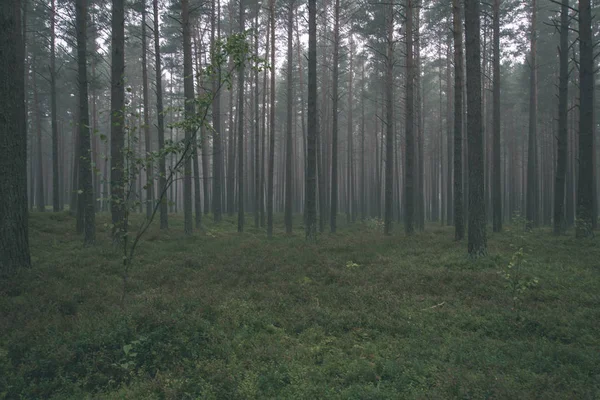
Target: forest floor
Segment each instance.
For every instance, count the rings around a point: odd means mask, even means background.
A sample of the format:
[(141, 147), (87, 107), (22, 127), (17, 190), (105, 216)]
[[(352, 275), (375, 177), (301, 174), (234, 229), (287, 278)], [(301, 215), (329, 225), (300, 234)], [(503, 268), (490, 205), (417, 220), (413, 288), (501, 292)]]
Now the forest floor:
[[(91, 248), (82, 248), (81, 238), (74, 234), (74, 220), (66, 214), (33, 214), (30, 219), (33, 268), (9, 279), (0, 279), (0, 398), (113, 399), (485, 399), (600, 399), (600, 244), (598, 238), (579, 242), (571, 236), (553, 237), (547, 229), (526, 234), (510, 225), (503, 234), (490, 234), (488, 257), (473, 262), (466, 257), (466, 242), (454, 242), (452, 228), (428, 225), (426, 231), (407, 238), (401, 232), (386, 238), (375, 221), (363, 222), (341, 227), (338, 235), (321, 234), (316, 244), (306, 243), (299, 216), (293, 236), (276, 230), (273, 240), (255, 228), (249, 215), (247, 233), (237, 234), (235, 220), (227, 218), (217, 227), (206, 217), (206, 233), (184, 237), (181, 218), (171, 217), (171, 230), (165, 233), (151, 228), (138, 248), (124, 309), (119, 307), (122, 290), (121, 257), (108, 240), (107, 215), (98, 217), (98, 244)], [(508, 270), (507, 265), (522, 246), (524, 260)]]

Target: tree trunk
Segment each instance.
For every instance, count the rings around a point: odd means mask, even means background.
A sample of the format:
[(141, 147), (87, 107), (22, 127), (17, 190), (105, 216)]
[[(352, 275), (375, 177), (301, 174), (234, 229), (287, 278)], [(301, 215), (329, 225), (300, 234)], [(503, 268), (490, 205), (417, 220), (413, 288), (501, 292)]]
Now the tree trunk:
[[(267, 233), (269, 238), (272, 237), (273, 231), (273, 207), (274, 185), (274, 160), (275, 106), (275, 69), (271, 68), (270, 85), (270, 94), (269, 139), (269, 157), (267, 193)], [(275, 66), (275, 0), (270, 0), (270, 10), (269, 8), (270, 16), (271, 59), (270, 64)]]
[(348, 194), (347, 199), (347, 222), (355, 222), (355, 208), (354, 185), (353, 146), (353, 100), (353, 63), (354, 43), (352, 35), (350, 33), (349, 54), (349, 65), (348, 88), (348, 104), (347, 143), (347, 158), (348, 162), (347, 173), (347, 190)]
[(463, 195), (463, 172), (462, 168), (463, 164), (462, 156), (463, 142), (462, 136), (463, 120), (463, 88), (464, 84), (463, 73), (464, 69), (463, 60), (463, 52), (462, 13), (460, 0), (453, 0), (453, 22), (454, 44), (454, 66), (455, 70), (454, 99), (454, 172), (453, 177), (454, 191), (453, 195), (454, 211), (455, 240), (462, 240), (464, 236)]
[(500, 137), (501, 133), (500, 108), (500, 6), (501, 0), (494, 0), (493, 7), (493, 103), (493, 169), (492, 188), (493, 232), (502, 232), (502, 203), (501, 156)]
[(55, 45), (56, 39), (55, 23), (56, 21), (56, 0), (51, 0), (51, 38), (50, 43), (51, 47), (50, 54), (50, 74), (51, 96), (51, 114), (52, 136), (52, 161), (53, 189), (53, 211), (56, 212), (60, 211), (59, 171), (58, 156), (58, 134), (57, 111), (56, 75), (55, 61), (56, 55)]
[(480, 0), (465, 0), (465, 31), (467, 58), (467, 121), (468, 153), (469, 203), (468, 250), (469, 256), (476, 257), (486, 255), (487, 249), (484, 185), (484, 174), (482, 125), (481, 76), (480, 24)]
[(158, 0), (153, 0), (153, 6), (154, 18), (153, 22), (154, 28), (155, 56), (156, 82), (157, 115), (158, 144), (161, 155), (159, 158), (159, 186), (160, 216), (160, 229), (168, 229), (168, 216), (167, 189), (165, 157), (162, 153), (164, 149), (164, 115), (163, 102), (162, 79), (162, 73), (160, 47), (159, 14), (158, 13)]
[(308, 68), (308, 110), (307, 133), (307, 162), (306, 185), (306, 226), (305, 230), (307, 239), (312, 240), (316, 240), (316, 140), (318, 133), (317, 86), (317, 63), (316, 12), (316, 0), (308, 0), (308, 5), (309, 19), (308, 17), (309, 33)]
[(561, 9), (560, 41), (559, 54), (560, 67), (559, 78), (558, 120), (557, 153), (557, 165), (555, 173), (554, 202), (553, 225), (553, 230), (554, 234), (559, 235), (564, 233), (566, 229), (565, 208), (565, 197), (568, 147), (568, 107), (569, 53), (569, 0), (562, 0)]
[(537, 0), (532, 0), (530, 56), (530, 98), (529, 121), (528, 151), (527, 174), (526, 216), (527, 225), (526, 228), (529, 230), (537, 226), (539, 221), (539, 214), (538, 210), (539, 202), (539, 195), (537, 149), (537, 110), (538, 106), (537, 93)]
[(414, 154), (415, 150), (414, 135), (414, 90), (413, 39), (412, 0), (408, 0), (408, 5), (406, 15), (406, 51), (407, 55), (406, 60), (406, 77), (405, 124), (405, 167), (404, 171), (405, 175), (404, 182), (405, 186), (404, 195), (404, 215), (405, 233), (410, 236), (414, 231), (414, 209), (415, 193), (414, 189), (415, 177), (415, 165)]
[[(142, 83), (143, 87), (144, 131), (145, 149), (146, 155), (150, 154), (152, 150), (151, 146), (149, 109), (149, 93), (148, 86), (147, 57), (146, 26), (146, 0), (142, 0), (142, 27), (141, 31), (142, 39)], [(146, 190), (146, 216), (148, 219), (151, 217), (154, 204), (153, 168), (152, 163), (147, 166), (146, 175), (145, 192)]]
[(76, 7), (77, 45), (78, 71), (79, 103), (79, 155), (78, 192), (79, 196), (78, 207), (78, 216), (82, 215), (84, 238), (84, 245), (92, 245), (95, 241), (95, 207), (93, 194), (90, 143), (88, 93), (87, 68), (87, 39), (86, 35), (87, 29), (87, 6), (85, 0), (77, 0)]
[(121, 240), (120, 234), (128, 228), (124, 226), (125, 199), (124, 176), (124, 157), (123, 150), (124, 146), (125, 106), (124, 81), (125, 63), (124, 56), (125, 40), (124, 27), (125, 21), (124, 0), (112, 0), (112, 32), (111, 45), (112, 49), (111, 76), (111, 189), (111, 211), (113, 227), (113, 240), (117, 242)]
[[(238, 72), (238, 123), (238, 194), (238, 232), (243, 232), (245, 219), (244, 218), (244, 136), (244, 92), (245, 64), (243, 61)], [(240, 33), (245, 32), (244, 17), (244, 0), (239, 0), (239, 15)]]
[(192, 157), (198, 157), (195, 149), (197, 146), (194, 129), (196, 129), (190, 124), (195, 115), (194, 92), (194, 83), (192, 53), (191, 42), (191, 31), (189, 13), (189, 0), (181, 0), (182, 13), (183, 46), (184, 68), (183, 74), (185, 105), (184, 109), (185, 118), (188, 122), (185, 129), (184, 169), (183, 186), (184, 231), (187, 236), (193, 234), (192, 213)]
[(0, 5), (0, 72), (0, 108), (5, 118), (0, 118), (0, 198), (0, 219), (0, 274), (10, 274), (23, 267), (31, 267), (28, 236), (27, 181), (27, 151), (25, 93), (25, 48), (22, 29), (21, 0), (3, 1)]
[(594, 165), (593, 161), (594, 143), (594, 62), (592, 27), (592, 15), (590, 0), (579, 0), (579, 35), (580, 57), (579, 80), (580, 95), (579, 116), (579, 176), (577, 188), (577, 224), (576, 234), (579, 238), (591, 236), (594, 223)]
[(332, 131), (331, 154), (331, 189), (330, 212), (330, 229), (332, 233), (336, 233), (336, 229), (338, 206), (338, 128), (339, 112), (338, 108), (339, 100), (339, 53), (340, 37), (339, 28), (340, 0), (335, 0), (334, 13), (334, 27), (332, 73)]
[(293, 158), (293, 137), (292, 133), (294, 116), (293, 111), (294, 91), (293, 86), (293, 40), (294, 2), (290, 1), (288, 5), (287, 38), (287, 69), (286, 73), (287, 93), (286, 134), (285, 185), (285, 227), (288, 234), (292, 232), (293, 194), (293, 183), (292, 185), (293, 166), (292, 162)]
[[(216, 73), (217, 77), (212, 82), (213, 97), (212, 110), (213, 140), (213, 215), (214, 223), (219, 223), (222, 219), (222, 175), (223, 157), (221, 117), (221, 101), (220, 92), (221, 68), (218, 64)], [(214, 63), (215, 42), (220, 39), (220, 0), (215, 8), (215, 0), (211, 0), (211, 52), (212, 62)], [(215, 30), (216, 32), (216, 40), (215, 37)]]
[[(387, 32), (386, 73), (386, 86), (385, 90), (386, 118), (386, 145), (385, 168), (385, 197), (384, 220), (384, 233), (389, 236), (392, 232), (393, 216), (393, 203), (394, 139), (394, 119), (393, 92), (394, 78), (393, 74), (394, 56), (394, 47), (393, 32), (394, 34), (393, 4), (390, 2), (386, 24)], [(407, 46), (412, 47), (412, 0), (407, 0), (407, 33)], [(407, 83), (407, 101), (412, 102), (412, 97), (408, 99), (411, 83)], [(412, 69), (409, 65), (408, 57), (413, 57), (407, 55), (407, 69)], [(409, 55), (413, 50), (406, 50)], [(407, 109), (407, 118), (409, 112)], [(410, 75), (409, 71), (406, 75)]]

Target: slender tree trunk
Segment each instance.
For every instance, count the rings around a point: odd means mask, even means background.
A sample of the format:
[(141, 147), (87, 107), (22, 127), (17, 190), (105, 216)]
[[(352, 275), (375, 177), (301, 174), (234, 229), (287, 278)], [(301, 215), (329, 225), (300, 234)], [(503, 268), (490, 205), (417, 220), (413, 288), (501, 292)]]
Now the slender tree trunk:
[[(254, 134), (255, 138), (254, 143), (254, 201), (254, 222), (255, 228), (259, 228), (260, 222), (260, 213), (262, 209), (262, 206), (260, 202), (261, 183), (260, 179), (261, 175), (260, 156), (260, 150), (259, 146), (260, 140), (260, 125), (259, 106), (260, 102), (259, 85), (259, 73), (258, 66), (255, 65), (254, 74)], [(255, 44), (254, 55), (259, 58), (259, 36), (257, 31), (255, 34)], [(258, 29), (258, 12), (255, 18), (255, 29)]]
[(347, 152), (348, 150), (347, 158), (348, 162), (347, 175), (347, 189), (348, 193), (347, 200), (347, 222), (355, 222), (355, 205), (354, 188), (353, 143), (353, 100), (353, 63), (354, 41), (351, 33), (349, 48), (349, 65), (348, 88), (348, 104), (347, 143)]
[(592, 30), (592, 14), (590, 0), (579, 0), (579, 43), (580, 53), (579, 86), (580, 101), (579, 108), (579, 176), (577, 188), (577, 224), (576, 234), (578, 238), (587, 237), (593, 235), (592, 230), (594, 226), (594, 208), (595, 195), (593, 154), (594, 150), (594, 49)]
[(23, 38), (21, 0), (13, 0), (0, 3), (0, 64), (0, 108), (3, 116), (0, 120), (0, 198), (0, 213), (2, 220), (0, 227), (0, 274), (10, 274), (23, 267), (31, 267), (28, 236), (27, 181), (27, 139), (25, 97), (25, 46)]
[(414, 206), (415, 194), (414, 190), (415, 176), (415, 169), (414, 154), (415, 150), (414, 139), (414, 80), (413, 76), (414, 72), (413, 49), (413, 19), (412, 14), (413, 0), (408, 0), (408, 5), (406, 15), (406, 51), (407, 55), (406, 60), (406, 66), (407, 70), (406, 75), (406, 96), (405, 105), (406, 109), (405, 134), (405, 175), (404, 182), (405, 186), (404, 195), (404, 205), (405, 203), (404, 216), (405, 231), (408, 236), (414, 232)]
[[(185, 119), (189, 121), (195, 116), (194, 92), (194, 83), (191, 38), (191, 30), (189, 12), (189, 0), (181, 0), (182, 12), (183, 43), (184, 63), (184, 75)], [(187, 236), (193, 234), (192, 213), (192, 157), (197, 157), (194, 127), (190, 126), (186, 126), (185, 133), (185, 143), (184, 166), (183, 189), (184, 225), (184, 231)]]
[(309, 22), (308, 20), (309, 30), (308, 71), (308, 110), (307, 133), (307, 163), (306, 186), (306, 237), (310, 240), (316, 240), (316, 140), (318, 133), (317, 88), (317, 63), (316, 12), (316, 0), (308, 0)]
[(463, 195), (463, 172), (462, 168), (463, 164), (462, 156), (463, 142), (462, 136), (463, 120), (463, 88), (464, 84), (463, 73), (464, 69), (463, 58), (463, 33), (462, 13), (460, 0), (453, 0), (453, 21), (454, 43), (454, 64), (455, 72), (454, 76), (455, 80), (454, 89), (454, 174), (453, 178), (454, 188), (454, 214), (455, 240), (462, 240), (464, 236)]
[(538, 226), (539, 219), (539, 214), (538, 210), (539, 204), (539, 196), (537, 148), (537, 110), (538, 106), (537, 95), (537, 6), (537, 0), (532, 0), (531, 29), (530, 69), (531, 73), (530, 78), (530, 99), (529, 122), (528, 151), (527, 174), (526, 216), (528, 230)]
[(447, 87), (446, 91), (447, 97), (447, 161), (446, 194), (446, 225), (450, 226), (453, 225), (453, 133), (453, 107), (452, 103), (453, 99), (452, 74), (451, 69), (451, 59), (452, 55), (451, 50), (450, 36), (449, 39), (447, 50), (446, 83)]
[[(144, 120), (144, 130), (145, 150), (146, 154), (150, 154), (152, 152), (150, 135), (149, 98), (147, 62), (146, 20), (146, 0), (142, 0), (142, 27), (141, 31), (142, 39), (142, 73)], [(151, 164), (147, 166), (146, 175), (145, 192), (146, 190), (146, 217), (150, 219), (154, 206), (153, 201), (154, 196), (153, 175), (153, 166)]]
[(95, 207), (93, 194), (90, 142), (89, 121), (88, 91), (87, 70), (87, 40), (86, 36), (87, 24), (87, 6), (85, 0), (76, 0), (76, 9), (77, 43), (78, 71), (79, 103), (79, 143), (80, 149), (79, 172), (78, 176), (79, 180), (78, 191), (79, 195), (78, 208), (78, 215), (82, 214), (84, 238), (84, 245), (92, 245), (95, 241)]
[(44, 186), (43, 163), (42, 129), (41, 114), (41, 107), (38, 93), (37, 78), (37, 73), (35, 69), (36, 60), (34, 56), (32, 72), (32, 80), (33, 98), (35, 119), (36, 139), (36, 154), (37, 162), (35, 163), (37, 171), (36, 201), (38, 212), (45, 212), (45, 195)]
[(481, 76), (480, 25), (480, 0), (465, 0), (465, 29), (467, 60), (467, 123), (469, 178), (469, 209), (468, 250), (469, 256), (476, 257), (486, 255), (487, 251), (486, 222), (485, 214), (483, 144), (482, 129)]
[(502, 202), (501, 159), (500, 134), (501, 136), (500, 93), (500, 8), (501, 0), (494, 0), (493, 7), (493, 103), (493, 169), (492, 188), (493, 232), (501, 232), (502, 228)]
[[(390, 2), (386, 21), (387, 35), (386, 68), (386, 86), (385, 90), (386, 112), (386, 145), (385, 168), (385, 197), (384, 220), (384, 233), (389, 236), (392, 232), (393, 216), (393, 200), (394, 142), (394, 119), (393, 92), (394, 78), (393, 74), (394, 56), (394, 47), (393, 32), (394, 34), (393, 4)], [(406, 14), (407, 22), (407, 40), (407, 46), (412, 46), (412, 16), (413, 0), (407, 0), (407, 10)], [(412, 84), (407, 82), (407, 101), (412, 102), (412, 98), (408, 98), (409, 88)], [(408, 56), (407, 57), (407, 69), (412, 69), (409, 65)], [(411, 54), (411, 49), (406, 52)], [(411, 73), (407, 71), (407, 76)]]
[(287, 52), (287, 69), (286, 73), (287, 93), (286, 138), (285, 142), (286, 146), (285, 181), (285, 227), (288, 234), (292, 232), (293, 212), (293, 186), (292, 182), (293, 178), (293, 166), (292, 162), (293, 158), (293, 137), (292, 133), (294, 116), (293, 115), (294, 90), (293, 87), (293, 40), (294, 2), (290, 1), (288, 5), (287, 38), (288, 45)]
[(340, 36), (339, 29), (340, 7), (340, 0), (335, 0), (334, 13), (334, 27), (332, 71), (332, 131), (331, 154), (331, 185), (330, 220), (330, 229), (332, 233), (336, 232), (337, 217), (338, 209), (338, 128), (339, 112), (338, 108), (339, 100), (339, 54)]
[(559, 83), (558, 118), (557, 157), (557, 165), (555, 173), (553, 228), (554, 234), (559, 235), (564, 233), (566, 229), (565, 208), (565, 197), (568, 147), (568, 107), (569, 53), (569, 0), (562, 0), (561, 9), (561, 18), (560, 37), (559, 58), (560, 62)]
[[(244, 92), (245, 65), (242, 61), (238, 74), (238, 133), (238, 209), (238, 232), (243, 232), (245, 220), (244, 217), (244, 137)], [(244, 12), (244, 0), (239, 0), (239, 16), (240, 32), (245, 32)]]
[[(269, 157), (267, 193), (267, 232), (269, 239), (273, 234), (273, 208), (274, 186), (274, 162), (275, 120), (275, 68), (271, 68), (270, 85), (270, 97), (269, 146)], [(269, 0), (270, 8), (270, 18), (271, 60), (270, 64), (275, 66), (275, 0)], [(309, 0), (313, 2), (317, 0)]]
[(51, 38), (50, 43), (51, 47), (50, 54), (50, 74), (51, 96), (51, 114), (52, 136), (52, 161), (53, 189), (53, 211), (56, 212), (60, 211), (59, 171), (58, 158), (58, 133), (57, 110), (56, 76), (56, 69), (55, 65), (56, 51), (55, 47), (56, 37), (55, 25), (56, 19), (56, 4), (55, 0), (51, 0)]
[[(212, 110), (213, 140), (213, 213), (214, 223), (219, 223), (222, 219), (222, 179), (223, 153), (222, 138), (221, 115), (221, 100), (219, 87), (221, 79), (221, 71), (220, 66), (217, 66), (216, 77), (212, 82), (213, 97)], [(215, 58), (215, 42), (220, 39), (220, 1), (215, 5), (216, 0), (211, 0), (211, 57)], [(216, 40), (215, 38), (215, 30), (216, 32)]]
[(120, 234), (128, 229), (124, 225), (125, 202), (124, 173), (124, 156), (123, 152), (124, 144), (125, 106), (124, 83), (125, 61), (124, 56), (125, 40), (124, 27), (125, 23), (124, 0), (112, 0), (112, 32), (111, 45), (112, 49), (111, 76), (111, 197), (111, 209), (113, 228), (113, 239), (117, 242), (121, 240)]
[(159, 18), (158, 7), (158, 0), (153, 0), (153, 8), (154, 18), (153, 22), (154, 28), (155, 56), (156, 82), (157, 115), (158, 144), (161, 155), (159, 158), (159, 193), (162, 195), (160, 207), (160, 229), (168, 229), (168, 206), (166, 192), (166, 169), (165, 156), (161, 153), (164, 149), (164, 114), (163, 103), (162, 74), (160, 44)]
[(360, 148), (360, 197), (361, 219), (365, 220), (367, 216), (366, 176), (365, 161), (365, 103), (366, 99), (365, 86), (365, 61), (363, 58), (361, 68), (361, 122), (360, 139), (361, 143)]

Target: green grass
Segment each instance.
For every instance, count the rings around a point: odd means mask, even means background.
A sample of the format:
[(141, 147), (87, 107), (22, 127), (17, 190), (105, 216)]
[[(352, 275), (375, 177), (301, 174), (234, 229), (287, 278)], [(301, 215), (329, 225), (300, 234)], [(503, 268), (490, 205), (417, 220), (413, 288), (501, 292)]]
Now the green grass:
[[(466, 257), (466, 243), (454, 243), (452, 229), (429, 225), (426, 232), (408, 238), (400, 233), (387, 238), (366, 222), (342, 227), (337, 235), (322, 234), (316, 244), (306, 243), (298, 218), (294, 235), (287, 236), (279, 229), (273, 239), (250, 226), (244, 234), (235, 233), (236, 221), (227, 218), (219, 227), (206, 220), (208, 233), (184, 237), (181, 219), (172, 218), (169, 233), (151, 229), (140, 244), (131, 275), (125, 310), (118, 308), (122, 288), (120, 256), (110, 243), (104, 224), (108, 216), (99, 216), (98, 245), (84, 249), (69, 215), (33, 214), (30, 221), (33, 269), (0, 281), (0, 399), (84, 399), (463, 399), (600, 399), (600, 247), (597, 239), (580, 242), (571, 237), (554, 237), (544, 229), (527, 234), (514, 230), (489, 237), (489, 257), (474, 262)], [(539, 286), (525, 290), (515, 311), (511, 293), (500, 273), (520, 246), (525, 247), (525, 278), (539, 277)]]

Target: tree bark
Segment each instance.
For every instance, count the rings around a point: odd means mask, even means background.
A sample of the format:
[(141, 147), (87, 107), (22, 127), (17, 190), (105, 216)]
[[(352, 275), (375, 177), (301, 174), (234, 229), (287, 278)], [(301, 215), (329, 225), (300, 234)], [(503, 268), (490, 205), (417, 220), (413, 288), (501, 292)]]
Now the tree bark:
[(526, 228), (529, 230), (537, 226), (539, 222), (539, 197), (537, 143), (537, 110), (538, 106), (537, 85), (538, 76), (537, 72), (537, 0), (532, 0), (530, 58), (530, 98), (529, 121), (528, 151), (527, 172), (526, 218)]
[(462, 240), (464, 236), (463, 193), (463, 172), (462, 168), (463, 164), (462, 156), (463, 142), (462, 136), (463, 120), (463, 88), (464, 84), (463, 73), (464, 69), (463, 58), (463, 38), (461, 4), (460, 0), (453, 0), (454, 64), (455, 71), (454, 97), (454, 172), (453, 177), (454, 191), (453, 195), (454, 211), (455, 240)]
[(485, 214), (483, 144), (482, 130), (481, 73), (480, 26), (480, 0), (465, 0), (465, 29), (467, 60), (467, 121), (468, 153), (469, 203), (468, 252), (471, 257), (483, 256), (487, 254), (486, 219)]
[(155, 56), (156, 81), (157, 115), (158, 144), (161, 154), (159, 158), (159, 192), (162, 196), (159, 210), (160, 214), (160, 230), (168, 229), (168, 206), (166, 192), (166, 173), (165, 156), (161, 153), (164, 149), (164, 116), (163, 101), (162, 78), (162, 72), (160, 46), (159, 16), (158, 11), (158, 0), (153, 0), (153, 8), (154, 18), (153, 22), (154, 28)]
[(594, 60), (592, 26), (592, 14), (590, 0), (579, 0), (579, 45), (580, 49), (579, 90), (580, 97), (579, 112), (579, 176), (577, 188), (577, 209), (576, 234), (578, 238), (592, 236), (594, 213), (594, 165), (593, 160), (594, 142)]
[(335, 233), (337, 228), (338, 198), (338, 125), (339, 109), (338, 111), (339, 97), (339, 51), (340, 39), (339, 28), (340, 0), (335, 0), (334, 13), (334, 27), (332, 73), (332, 131), (331, 154), (331, 189), (330, 212), (330, 232)]
[[(244, 92), (245, 64), (243, 61), (238, 72), (238, 114), (237, 119), (238, 125), (238, 190), (238, 224), (237, 228), (238, 232), (243, 232), (245, 220), (244, 216), (244, 135)], [(239, 15), (240, 33), (245, 32), (244, 12), (244, 0), (239, 0)]]
[(316, 234), (316, 140), (318, 133), (317, 88), (317, 63), (316, 12), (316, 0), (308, 0), (309, 22), (308, 20), (309, 30), (308, 71), (308, 110), (307, 133), (307, 162), (306, 185), (306, 236), (308, 240), (316, 240)]
[(0, 64), (0, 109), (2, 113), (0, 120), (0, 196), (2, 200), (0, 204), (0, 268), (0, 274), (11, 274), (22, 268), (31, 267), (28, 233), (27, 184), (27, 151), (25, 93), (25, 46), (23, 38), (21, 0), (0, 2)]
[(501, 156), (500, 137), (501, 133), (500, 98), (500, 6), (501, 0), (494, 0), (493, 7), (493, 105), (493, 169), (492, 188), (493, 232), (502, 232), (502, 197), (501, 164)]
[(182, 13), (183, 46), (184, 68), (183, 72), (185, 105), (184, 110), (185, 118), (187, 121), (185, 129), (185, 143), (183, 185), (184, 229), (185, 235), (191, 235), (193, 232), (192, 215), (192, 162), (191, 158), (197, 156), (195, 149), (196, 148), (194, 126), (190, 123), (195, 116), (193, 67), (191, 41), (191, 32), (189, 12), (189, 0), (181, 0)]
[(77, 45), (78, 71), (79, 103), (79, 157), (78, 190), (79, 198), (77, 211), (78, 215), (82, 215), (84, 239), (84, 245), (92, 245), (95, 241), (95, 206), (93, 196), (93, 192), (90, 143), (88, 92), (87, 67), (87, 9), (86, 0), (76, 0)]
[(286, 139), (285, 187), (285, 223), (286, 233), (290, 234), (292, 232), (293, 212), (293, 186), (292, 182), (293, 168), (293, 136), (292, 132), (294, 119), (293, 112), (294, 91), (293, 84), (293, 40), (294, 2), (290, 1), (288, 5), (287, 38), (287, 68), (286, 73), (287, 93), (286, 106), (287, 104), (286, 127)]
[(111, 212), (113, 227), (113, 241), (121, 241), (120, 233), (127, 229), (124, 225), (125, 199), (124, 176), (124, 156), (123, 151), (124, 145), (125, 105), (124, 82), (125, 63), (124, 54), (124, 43), (125, 39), (124, 28), (125, 23), (124, 0), (112, 0), (112, 32), (111, 45), (112, 49), (111, 76), (111, 197)]
[[(273, 208), (274, 186), (274, 160), (275, 106), (275, 68), (271, 68), (270, 85), (270, 92), (269, 139), (269, 161), (268, 172), (267, 195), (267, 234), (270, 239), (273, 234)], [(270, 0), (269, 19), (270, 17), (271, 60), (270, 64), (275, 66), (275, 0)], [(317, 0), (309, 0), (313, 2)]]
[(406, 51), (407, 55), (406, 60), (407, 75), (405, 109), (405, 148), (405, 175), (404, 182), (405, 186), (404, 195), (404, 216), (405, 232), (408, 236), (414, 233), (414, 209), (415, 193), (414, 189), (415, 175), (415, 165), (414, 154), (415, 150), (414, 135), (414, 87), (413, 32), (412, 9), (412, 0), (408, 0), (408, 6), (406, 16)]
[(569, 53), (569, 0), (562, 0), (561, 9), (560, 41), (559, 54), (560, 69), (559, 76), (558, 123), (557, 150), (557, 165), (555, 173), (554, 202), (553, 225), (553, 233), (557, 235), (563, 234), (566, 230), (565, 207), (565, 197), (568, 147), (568, 107)]
[(55, 28), (56, 18), (56, 0), (51, 0), (51, 38), (50, 43), (51, 47), (50, 54), (50, 73), (51, 95), (51, 114), (52, 136), (52, 156), (53, 196), (53, 211), (56, 212), (60, 211), (59, 171), (58, 156), (58, 133), (57, 110), (56, 76), (56, 60), (56, 32)]

